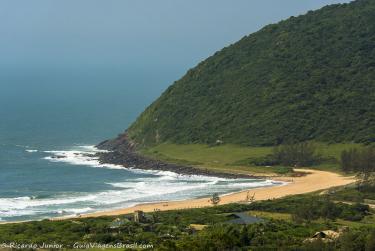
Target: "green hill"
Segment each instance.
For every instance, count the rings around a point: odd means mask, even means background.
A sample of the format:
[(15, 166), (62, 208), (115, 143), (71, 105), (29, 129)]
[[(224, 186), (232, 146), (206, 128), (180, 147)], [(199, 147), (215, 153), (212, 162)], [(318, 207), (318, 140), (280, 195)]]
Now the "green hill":
[(297, 141), (314, 140), (326, 142), (375, 142), (375, 0), (359, 0), (349, 4), (331, 5), (298, 17), (292, 17), (277, 24), (269, 25), (257, 32), (243, 38), (238, 42), (223, 49), (199, 64), (171, 86), (151, 105), (138, 118), (127, 131), (128, 136), (140, 146), (150, 146), (166, 142), (182, 144), (196, 143), (213, 144), (219, 141), (230, 143), (254, 146), (274, 145), (287, 141)]

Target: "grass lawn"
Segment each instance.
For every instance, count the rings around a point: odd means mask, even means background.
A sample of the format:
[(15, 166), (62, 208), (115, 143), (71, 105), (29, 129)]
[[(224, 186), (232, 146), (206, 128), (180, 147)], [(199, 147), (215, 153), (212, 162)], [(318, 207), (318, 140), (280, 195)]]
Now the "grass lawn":
[(268, 212), (262, 211), (255, 211), (253, 210), (248, 212), (249, 215), (254, 216), (265, 219), (267, 219), (282, 220), (290, 222), (292, 221), (292, 218), (291, 214), (287, 213)]
[[(192, 165), (199, 168), (206, 168), (224, 172), (249, 173), (261, 174), (282, 173), (283, 169), (280, 167), (267, 167), (251, 166), (237, 165), (235, 163), (245, 159), (263, 157), (272, 153), (273, 149), (272, 147), (250, 147), (228, 144), (217, 146), (211, 146), (200, 144), (181, 145), (164, 143), (154, 147), (142, 150), (141, 153), (151, 157), (173, 163)], [(361, 146), (358, 144), (334, 144), (316, 143), (319, 152), (327, 161), (321, 165), (312, 167), (321, 170), (339, 171), (339, 167), (338, 160), (342, 151), (348, 149)]]

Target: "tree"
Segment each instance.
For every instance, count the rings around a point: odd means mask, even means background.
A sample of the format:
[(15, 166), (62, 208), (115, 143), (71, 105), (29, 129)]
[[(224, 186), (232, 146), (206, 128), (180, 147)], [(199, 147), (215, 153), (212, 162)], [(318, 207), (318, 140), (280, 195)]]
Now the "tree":
[(245, 198), (246, 202), (252, 203), (253, 201), (254, 203), (255, 197), (255, 191), (252, 196), (251, 194), (250, 196), (250, 191), (248, 191), (246, 196), (246, 200)]
[(210, 199), (210, 201), (213, 205), (217, 205), (220, 201), (221, 200), (218, 194), (216, 193), (214, 193)]
[(273, 155), (275, 162), (282, 164), (280, 165), (293, 166), (308, 166), (316, 164), (320, 161), (321, 158), (319, 154), (316, 153), (316, 147), (314, 143), (310, 142), (301, 142), (299, 143), (291, 144), (287, 144), (278, 146), (273, 149)]
[(357, 172), (361, 178), (358, 184), (358, 188), (362, 187), (370, 182), (372, 177), (375, 172), (375, 147), (370, 146), (362, 149), (355, 149), (355, 148), (348, 150), (344, 150), (341, 154), (341, 169), (345, 172)]
[(352, 165), (351, 167), (352, 160), (351, 158), (352, 156), (349, 151), (345, 150), (343, 152), (342, 150), (341, 157), (341, 167), (344, 172), (350, 172), (352, 169)]

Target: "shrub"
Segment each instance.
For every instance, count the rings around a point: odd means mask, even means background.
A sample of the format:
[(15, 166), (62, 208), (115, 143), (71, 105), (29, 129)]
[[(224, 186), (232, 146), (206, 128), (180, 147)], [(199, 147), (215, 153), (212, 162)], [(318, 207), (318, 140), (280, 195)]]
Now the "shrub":
[(301, 142), (301, 143), (281, 145), (274, 148), (273, 153), (273, 161), (282, 165), (291, 166), (309, 166), (318, 164), (321, 160), (321, 156), (316, 153), (316, 147), (314, 143), (308, 142)]

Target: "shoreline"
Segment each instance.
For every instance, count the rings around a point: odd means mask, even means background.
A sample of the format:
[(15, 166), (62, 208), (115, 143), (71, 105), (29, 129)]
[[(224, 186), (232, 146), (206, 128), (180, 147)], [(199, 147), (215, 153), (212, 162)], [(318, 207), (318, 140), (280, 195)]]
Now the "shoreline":
[[(357, 181), (357, 179), (353, 176), (345, 176), (332, 172), (309, 169), (296, 169), (294, 170), (305, 174), (304, 176), (294, 177), (290, 176), (278, 177), (269, 177), (271, 180), (285, 182), (285, 183), (281, 185), (253, 188), (227, 194), (220, 196), (220, 201), (218, 205), (223, 205), (233, 203), (244, 203), (248, 192), (250, 192), (250, 196), (254, 195), (254, 201), (271, 200), (293, 195), (303, 194), (348, 185)], [(48, 218), (52, 221), (56, 221), (85, 218), (93, 218), (105, 216), (116, 216), (135, 213), (133, 211), (140, 210), (146, 212), (180, 210), (197, 208), (210, 207), (214, 206), (210, 202), (208, 197), (203, 198), (198, 198), (181, 200), (152, 202), (146, 203), (141, 203), (130, 207), (96, 212), (79, 215)], [(0, 224), (15, 224), (35, 221), (34, 219), (29, 221), (0, 222)]]
[(151, 158), (141, 154), (136, 151), (136, 144), (129, 139), (125, 132), (114, 139), (104, 141), (95, 146), (98, 149), (108, 151), (106, 152), (98, 152), (96, 155), (99, 159), (100, 164), (112, 164), (126, 167), (146, 170), (163, 171), (168, 171), (183, 175), (199, 175), (212, 177), (236, 179), (241, 178), (263, 179), (268, 177), (258, 175), (258, 176), (250, 174), (235, 173), (215, 171), (205, 168), (198, 168), (190, 165), (169, 163), (164, 161)]
[(149, 158), (141, 155), (135, 152), (128, 152), (110, 151), (112, 152), (99, 153), (95, 154), (99, 157), (100, 164), (111, 164), (134, 168), (136, 169), (158, 171), (164, 171), (173, 172), (182, 175), (197, 175), (213, 177), (224, 178), (237, 179), (242, 178), (263, 179), (265, 176), (257, 176), (249, 174), (233, 173), (220, 172), (214, 171), (207, 169), (201, 169), (194, 167), (186, 165), (174, 164), (161, 161)]
[[(336, 173), (309, 169), (296, 169), (296, 171), (306, 173), (307, 175), (299, 177), (281, 177), (272, 180), (287, 182), (286, 184), (278, 186), (263, 187), (251, 189), (247, 189), (242, 191), (220, 196), (221, 200), (218, 205), (223, 205), (233, 203), (244, 203), (248, 192), (254, 194), (254, 201), (258, 201), (281, 198), (287, 196), (308, 193), (351, 184), (357, 180), (352, 176), (347, 177)], [(53, 218), (50, 220), (59, 220), (87, 218), (106, 216), (115, 216), (134, 213), (132, 212), (139, 210), (146, 212), (178, 210), (207, 207), (213, 206), (209, 201), (208, 197), (205, 198), (191, 199), (175, 201), (164, 201), (139, 204), (131, 207), (91, 213), (83, 214), (79, 216), (72, 216)]]
[[(339, 174), (327, 171), (299, 168), (294, 169), (294, 174), (287, 176), (276, 176), (270, 175), (256, 176), (249, 174), (238, 174), (212, 171), (207, 169), (200, 169), (190, 166), (168, 163), (143, 156), (135, 151), (135, 147), (133, 143), (129, 142), (126, 133), (113, 140), (104, 141), (95, 147), (101, 150), (107, 151), (95, 153), (101, 164), (112, 164), (139, 169), (161, 171), (170, 171), (178, 174), (187, 175), (199, 175), (223, 178), (229, 178), (236, 179), (240, 178), (253, 179), (264, 179), (285, 182), (282, 184), (278, 185), (253, 188), (227, 194), (220, 195), (220, 201), (218, 205), (223, 205), (233, 203), (248, 203), (246, 200), (247, 195), (254, 196), (254, 201), (258, 201), (281, 198), (286, 196), (307, 193), (347, 185), (356, 181), (355, 177), (346, 177)], [(119, 215), (130, 214), (137, 210), (146, 212), (176, 210), (207, 207), (213, 206), (207, 197), (199, 198), (169, 201), (163, 201), (142, 203), (125, 208), (115, 209), (65, 216), (49, 218), (49, 220), (60, 220)], [(18, 221), (14, 222), (0, 222), (0, 224), (8, 224), (26, 222), (24, 221)]]

